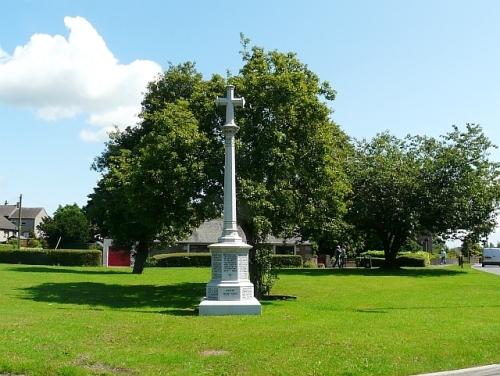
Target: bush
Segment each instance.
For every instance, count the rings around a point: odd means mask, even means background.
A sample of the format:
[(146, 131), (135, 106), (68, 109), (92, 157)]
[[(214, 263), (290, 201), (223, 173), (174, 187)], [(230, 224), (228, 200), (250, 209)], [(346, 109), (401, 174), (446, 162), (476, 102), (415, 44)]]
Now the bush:
[(98, 250), (62, 250), (48, 250), (47, 252), (50, 265), (73, 266), (102, 266), (102, 252)]
[(306, 268), (316, 268), (318, 267), (317, 260), (313, 258), (310, 258), (303, 263), (303, 267)]
[(272, 266), (278, 268), (295, 268), (299, 267), (299, 268), (303, 266), (303, 261), (301, 256), (299, 255), (279, 255), (273, 254), (272, 257)]
[(385, 258), (381, 257), (374, 257), (367, 255), (369, 256), (357, 257), (356, 260), (356, 265), (359, 267), (366, 267), (367, 263), (370, 261), (367, 260), (371, 259), (371, 266), (374, 267), (380, 267), (384, 266)]
[(250, 277), (251, 281), (254, 285), (255, 293), (256, 297), (259, 298), (265, 295), (269, 295), (270, 292), (277, 278), (277, 273), (276, 269), (273, 265), (273, 255), (271, 247), (262, 245), (258, 245), (251, 250), (249, 256), (249, 262), (254, 264), (249, 264), (250, 270)]
[[(430, 255), (428, 252), (420, 251), (418, 252), (404, 252), (399, 254), (396, 258), (396, 262), (397, 266), (402, 267), (424, 267), (430, 264)], [(365, 266), (366, 261), (364, 260), (371, 255), (371, 261), (372, 267), (380, 267), (384, 265), (385, 259), (382, 251), (367, 251), (369, 252), (362, 253), (363, 257), (356, 257), (356, 265), (361, 267)], [(382, 257), (376, 256), (381, 255)]]
[[(146, 263), (147, 266), (152, 267), (202, 267), (204, 266), (211, 267), (211, 253), (173, 253), (171, 254), (160, 254), (149, 257)], [(291, 268), (302, 267), (302, 257), (299, 255), (279, 255), (271, 254), (272, 267), (277, 268)]]
[(0, 251), (5, 250), (12, 250), (13, 248), (14, 247), (10, 244), (6, 243), (7, 244), (0, 244)]
[(365, 252), (364, 252), (359, 255), (362, 256), (368, 256), (380, 258), (385, 258), (385, 254), (383, 250), (370, 250)]
[[(396, 260), (396, 264), (401, 267), (424, 267), (430, 264), (430, 259), (428, 255), (429, 254), (423, 255), (416, 253), (406, 253), (401, 255), (397, 256)], [(427, 252), (422, 252), (425, 253)]]
[(211, 267), (211, 253), (173, 253), (171, 254), (161, 254), (150, 257), (153, 261), (148, 262), (149, 265), (154, 264), (159, 267)]
[(44, 250), (40, 249), (14, 250), (0, 250), (0, 263), (22, 264), (41, 265), (79, 266), (102, 266), (102, 254), (100, 251), (90, 250)]

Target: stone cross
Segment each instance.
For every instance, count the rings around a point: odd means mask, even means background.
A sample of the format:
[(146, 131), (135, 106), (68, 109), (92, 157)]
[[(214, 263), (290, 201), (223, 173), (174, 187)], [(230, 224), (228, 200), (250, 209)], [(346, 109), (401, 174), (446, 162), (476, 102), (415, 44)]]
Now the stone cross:
[(226, 106), (226, 125), (236, 125), (234, 119), (234, 107), (243, 107), (245, 103), (244, 98), (234, 98), (234, 86), (229, 84), (226, 88), (226, 97), (216, 97), (216, 106)]
[(212, 277), (206, 287), (206, 296), (199, 305), (199, 315), (261, 315), (261, 305), (254, 296), (254, 287), (249, 278), (249, 250), (253, 247), (243, 242), (239, 235), (236, 220), (236, 191), (235, 144), (235, 135), (238, 129), (234, 119), (234, 106), (244, 106), (244, 98), (234, 98), (234, 86), (228, 85), (225, 97), (216, 99), (216, 104), (226, 106), (226, 122), (223, 128), (225, 139), (224, 201), (224, 223), (222, 233), (217, 243), (209, 245), (211, 256)]
[(244, 107), (244, 98), (234, 98), (234, 85), (228, 85), (226, 89), (226, 97), (218, 97), (216, 100), (216, 105), (221, 106), (226, 106), (226, 122), (223, 127), (223, 131), (225, 136), (225, 155), (224, 190), (224, 225), (222, 234), (218, 241), (223, 243), (234, 242), (241, 242), (241, 238), (238, 233), (236, 218), (236, 192), (235, 149), (235, 135), (239, 127), (235, 124), (234, 115), (234, 107)]

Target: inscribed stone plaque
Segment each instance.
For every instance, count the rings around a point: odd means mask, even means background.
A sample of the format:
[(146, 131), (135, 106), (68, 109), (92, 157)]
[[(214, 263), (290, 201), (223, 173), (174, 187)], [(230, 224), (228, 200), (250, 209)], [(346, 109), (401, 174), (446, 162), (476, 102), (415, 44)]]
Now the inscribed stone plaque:
[(232, 300), (232, 301), (236, 300), (240, 300), (240, 288), (236, 287), (222, 287), (224, 288), (219, 288), (219, 300), (225, 300), (223, 301)]
[(238, 272), (237, 267), (238, 267), (237, 260), (237, 255), (235, 254), (224, 254), (223, 256), (222, 267), (222, 278), (225, 280), (237, 280), (238, 276)]
[(238, 273), (238, 279), (248, 279), (248, 255), (244, 253), (240, 253), (242, 254), (238, 254), (237, 259), (238, 267), (237, 265)]
[(218, 288), (216, 287), (208, 287), (207, 285), (207, 299), (210, 300), (217, 300), (218, 298)]
[(241, 300), (249, 300), (253, 298), (253, 288), (251, 287), (243, 287), (241, 290)]
[(222, 254), (220, 253), (213, 253), (212, 256), (212, 279), (216, 279), (220, 280), (222, 277)]

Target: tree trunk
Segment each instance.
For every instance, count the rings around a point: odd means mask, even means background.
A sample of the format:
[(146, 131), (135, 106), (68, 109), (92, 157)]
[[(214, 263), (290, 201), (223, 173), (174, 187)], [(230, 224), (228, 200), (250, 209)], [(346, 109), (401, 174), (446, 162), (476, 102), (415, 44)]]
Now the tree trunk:
[(144, 267), (146, 261), (149, 253), (149, 248), (148, 250), (147, 242), (143, 241), (139, 241), (136, 247), (136, 252), (134, 265), (133, 270), (133, 274), (142, 274)]
[(399, 269), (397, 262), (397, 256), (408, 236), (401, 236), (398, 232), (397, 234), (388, 236), (387, 241), (384, 241), (384, 255), (385, 257), (384, 268), (389, 269)]
[(385, 255), (384, 268), (387, 269), (397, 269), (398, 267), (396, 260), (397, 255), (397, 251), (395, 251), (392, 249), (384, 249), (384, 257)]
[(384, 269), (397, 269), (396, 259), (398, 250), (394, 249), (394, 235), (390, 234), (389, 234), (383, 239), (384, 251), (384, 255), (385, 259), (384, 264)]

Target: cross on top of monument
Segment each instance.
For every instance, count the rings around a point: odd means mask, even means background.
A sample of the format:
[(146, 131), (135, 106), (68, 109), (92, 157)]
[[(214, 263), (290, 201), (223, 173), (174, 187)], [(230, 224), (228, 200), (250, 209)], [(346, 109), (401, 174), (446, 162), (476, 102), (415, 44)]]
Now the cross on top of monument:
[(219, 105), (226, 106), (226, 121), (225, 126), (236, 126), (234, 119), (234, 107), (243, 107), (245, 103), (244, 98), (234, 98), (234, 86), (229, 84), (226, 88), (226, 97), (217, 97), (216, 101), (216, 105), (219, 106)]

